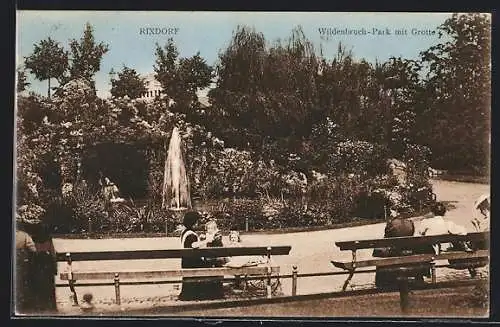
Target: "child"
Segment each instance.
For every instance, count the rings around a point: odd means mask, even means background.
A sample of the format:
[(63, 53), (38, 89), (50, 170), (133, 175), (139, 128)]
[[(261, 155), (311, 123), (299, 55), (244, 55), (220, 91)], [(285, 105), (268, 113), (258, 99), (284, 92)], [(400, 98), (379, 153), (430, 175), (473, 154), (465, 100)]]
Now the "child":
[[(206, 247), (223, 247), (222, 236), (219, 230), (216, 221), (212, 219), (207, 222), (205, 226), (206, 232)], [(224, 297), (223, 286), (222, 280), (213, 281), (207, 282), (207, 293), (210, 299), (216, 299)], [(226, 258), (217, 258), (205, 258), (205, 267), (209, 267), (213, 268), (218, 267), (222, 267), (225, 262), (226, 264)], [(222, 278), (225, 276), (216, 276)]]

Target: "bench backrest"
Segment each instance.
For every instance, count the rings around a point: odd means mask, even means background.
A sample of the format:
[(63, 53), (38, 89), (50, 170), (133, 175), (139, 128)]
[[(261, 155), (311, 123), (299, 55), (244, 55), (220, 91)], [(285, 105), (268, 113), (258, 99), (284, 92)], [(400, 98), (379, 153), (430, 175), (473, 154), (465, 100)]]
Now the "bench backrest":
[(446, 243), (458, 241), (487, 242), (489, 238), (489, 232), (476, 232), (474, 233), (470, 233), (466, 235), (458, 235), (450, 234), (427, 236), (396, 237), (392, 238), (375, 239), (352, 241), (340, 241), (334, 243), (342, 250), (354, 250), (363, 249), (382, 248), (389, 247), (401, 249), (411, 249), (418, 246), (429, 245), (440, 243)]
[[(265, 275), (269, 272), (273, 275), (279, 274), (280, 268), (276, 266), (269, 267), (253, 266), (243, 267), (227, 269), (226, 267), (208, 268), (195, 268), (176, 270), (146, 271), (119, 271), (119, 277), (121, 280), (128, 279), (156, 279), (186, 277), (208, 277), (229, 275)], [(86, 271), (80, 272), (72, 272), (71, 274), (67, 272), (60, 272), (60, 280), (107, 280), (105, 279), (111, 280), (118, 276), (116, 272), (98, 272), (94, 271), (90, 272)]]
[(90, 252), (58, 252), (56, 255), (57, 261), (87, 261), (110, 260), (154, 259), (162, 259), (194, 257), (227, 257), (238, 256), (261, 255), (288, 255), (292, 246), (265, 246), (263, 247), (218, 247), (195, 249), (177, 249), (153, 250), (110, 251)]

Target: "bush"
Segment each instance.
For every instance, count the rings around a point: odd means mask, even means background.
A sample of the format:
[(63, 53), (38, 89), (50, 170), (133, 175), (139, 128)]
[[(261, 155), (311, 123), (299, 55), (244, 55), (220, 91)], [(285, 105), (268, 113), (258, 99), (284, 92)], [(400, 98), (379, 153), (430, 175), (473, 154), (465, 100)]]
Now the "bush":
[(100, 193), (90, 189), (86, 184), (78, 183), (74, 185), (72, 192), (65, 201), (71, 206), (72, 216), (74, 223), (74, 228), (78, 228), (78, 232), (89, 232), (89, 221), (93, 232), (105, 232), (110, 231), (112, 227), (108, 211), (106, 207), (104, 199), (100, 195)]
[(363, 141), (354, 141), (348, 140), (337, 144), (333, 152), (329, 154), (328, 162), (329, 174), (345, 174), (352, 173), (356, 175), (366, 175), (371, 177), (385, 173), (387, 169), (386, 165), (386, 161), (388, 158), (388, 150), (383, 146)]
[(127, 203), (122, 203), (116, 206), (112, 215), (114, 223), (120, 228), (115, 231), (118, 232), (144, 232), (157, 233), (165, 231), (165, 222), (167, 218), (173, 218), (171, 217), (167, 217), (167, 211), (161, 208), (161, 203), (150, 201), (144, 205), (140, 206), (130, 199)]

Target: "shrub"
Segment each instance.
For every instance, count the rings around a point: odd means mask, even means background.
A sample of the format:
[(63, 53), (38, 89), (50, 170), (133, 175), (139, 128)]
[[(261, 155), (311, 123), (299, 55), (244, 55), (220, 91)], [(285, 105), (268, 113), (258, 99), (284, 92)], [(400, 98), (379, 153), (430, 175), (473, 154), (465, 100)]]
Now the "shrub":
[(149, 232), (157, 233), (165, 231), (165, 222), (166, 218), (165, 214), (165, 210), (161, 209), (161, 205), (152, 201), (142, 206), (137, 205), (133, 200), (129, 200), (128, 203), (119, 203), (114, 205), (111, 216), (112, 225), (116, 226), (113, 231), (120, 233)]
[(328, 163), (329, 174), (347, 174), (351, 173), (358, 175), (376, 176), (386, 171), (386, 160), (388, 156), (386, 147), (379, 145), (363, 141), (354, 141), (348, 140), (337, 144), (333, 152), (329, 154)]
[(72, 209), (73, 218), (80, 232), (89, 232), (89, 220), (92, 225), (92, 231), (96, 232), (97, 231), (103, 232), (111, 230), (112, 227), (108, 211), (104, 200), (100, 195), (100, 193), (90, 189), (86, 184), (78, 183), (74, 185), (72, 193), (67, 200), (71, 205)]

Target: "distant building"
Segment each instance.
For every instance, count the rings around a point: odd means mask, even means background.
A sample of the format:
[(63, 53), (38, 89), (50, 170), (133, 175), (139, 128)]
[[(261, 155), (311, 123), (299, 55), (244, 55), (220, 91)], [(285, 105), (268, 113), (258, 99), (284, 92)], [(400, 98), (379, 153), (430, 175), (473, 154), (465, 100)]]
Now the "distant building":
[[(161, 96), (164, 91), (162, 87), (160, 82), (155, 79), (155, 73), (149, 73), (149, 74), (142, 76), (145, 80), (147, 91), (139, 98), (145, 100), (150, 101), (154, 100), (157, 96)], [(212, 83), (208, 88), (202, 89), (197, 92), (198, 100), (200, 102), (201, 106), (205, 108), (210, 106), (208, 95), (209, 90), (215, 87), (215, 83)]]
[(163, 91), (160, 81), (159, 83), (155, 78), (154, 73), (150, 73), (142, 77), (145, 79), (146, 87), (147, 91), (141, 96), (141, 99), (152, 100), (156, 97), (161, 95)]

